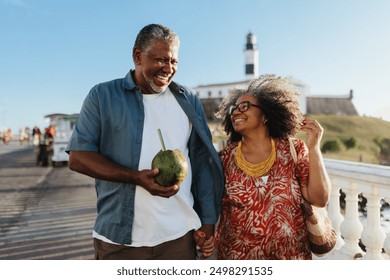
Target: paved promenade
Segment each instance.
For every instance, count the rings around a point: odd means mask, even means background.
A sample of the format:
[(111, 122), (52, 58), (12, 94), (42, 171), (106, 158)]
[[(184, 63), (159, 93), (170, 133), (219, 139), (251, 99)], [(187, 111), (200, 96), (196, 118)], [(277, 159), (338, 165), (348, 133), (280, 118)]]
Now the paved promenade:
[(93, 259), (92, 228), (96, 215), (96, 197), (92, 178), (70, 171), (67, 166), (55, 167), (44, 167), (36, 165), (36, 155), (33, 147), (28, 147), (13, 143), (6, 147), (0, 142), (0, 259), (15, 259), (19, 260), (36, 259)]

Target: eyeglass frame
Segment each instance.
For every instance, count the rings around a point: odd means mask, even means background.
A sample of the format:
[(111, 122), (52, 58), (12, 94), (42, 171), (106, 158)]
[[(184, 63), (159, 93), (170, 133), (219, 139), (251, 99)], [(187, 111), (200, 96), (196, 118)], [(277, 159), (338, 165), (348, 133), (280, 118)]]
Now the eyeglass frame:
[[(234, 105), (230, 105), (228, 108), (228, 115), (229, 113), (230, 117), (237, 108), (242, 114), (242, 112), (246, 112), (251, 106), (256, 107), (261, 109), (262, 108), (258, 105), (252, 103), (248, 101), (243, 101), (238, 104)], [(245, 109), (243, 109), (242, 110), (241, 105), (243, 105), (246, 104)]]

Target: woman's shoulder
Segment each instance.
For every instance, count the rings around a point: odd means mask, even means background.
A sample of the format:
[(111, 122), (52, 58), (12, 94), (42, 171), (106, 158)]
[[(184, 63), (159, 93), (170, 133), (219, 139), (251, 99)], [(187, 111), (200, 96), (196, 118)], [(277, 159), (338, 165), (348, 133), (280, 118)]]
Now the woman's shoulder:
[(238, 142), (234, 142), (229, 144), (219, 152), (219, 154), (221, 158), (226, 156), (227, 155), (231, 154), (233, 150), (235, 150), (238, 144)]
[(296, 149), (300, 150), (304, 148), (305, 148), (306, 144), (305, 143), (302, 139), (296, 138), (291, 138), (293, 142)]
[(278, 140), (276, 145), (276, 149), (285, 153), (291, 153), (292, 151), (291, 149), (293, 144), (294, 152), (299, 154), (301, 151), (305, 151), (305, 142), (299, 138), (291, 137), (292, 138)]
[(285, 146), (289, 146), (291, 142), (293, 144), (295, 148), (299, 148), (305, 145), (305, 142), (301, 139), (293, 137), (289, 137), (291, 138), (279, 140), (279, 142), (283, 147)]

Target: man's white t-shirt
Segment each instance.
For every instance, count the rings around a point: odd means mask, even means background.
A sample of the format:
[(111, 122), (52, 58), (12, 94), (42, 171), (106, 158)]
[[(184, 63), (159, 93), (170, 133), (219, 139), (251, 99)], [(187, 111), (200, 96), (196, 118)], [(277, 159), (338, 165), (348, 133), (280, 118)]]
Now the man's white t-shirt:
[[(177, 194), (168, 198), (152, 195), (142, 187), (136, 186), (133, 228), (132, 233), (133, 244), (127, 244), (135, 247), (146, 246), (155, 246), (164, 242), (176, 239), (184, 235), (189, 231), (193, 229), (197, 229), (201, 226), (201, 222), (193, 207), (194, 202), (191, 190), (192, 175), (187, 146), (191, 131), (192, 126), (184, 112), (169, 89), (164, 92), (159, 94), (143, 94), (143, 99), (145, 118), (143, 132), (143, 140), (139, 165), (139, 170), (147, 169), (151, 169), (151, 163), (153, 158), (162, 148), (158, 133), (158, 129), (160, 129), (163, 137), (166, 149), (172, 150), (179, 149), (185, 156), (188, 162), (188, 174), (184, 181), (180, 184), (180, 189)], [(114, 243), (94, 232), (95, 237), (107, 242)]]

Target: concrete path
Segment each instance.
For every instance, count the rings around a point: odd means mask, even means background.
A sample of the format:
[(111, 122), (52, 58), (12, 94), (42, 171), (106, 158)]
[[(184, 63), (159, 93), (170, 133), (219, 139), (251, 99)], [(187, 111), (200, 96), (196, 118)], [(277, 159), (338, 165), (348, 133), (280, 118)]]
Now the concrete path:
[(96, 197), (92, 178), (70, 171), (67, 166), (57, 167), (44, 167), (36, 165), (36, 154), (33, 147), (14, 147), (0, 147), (0, 259), (93, 259), (92, 229), (96, 214)]

